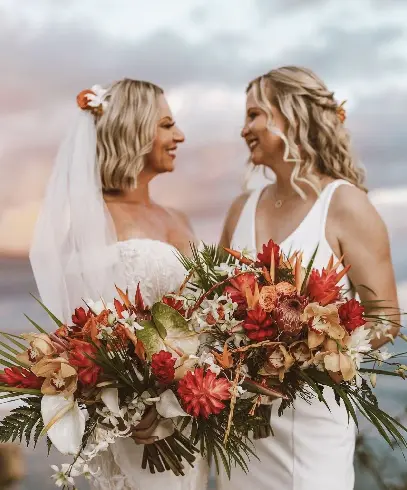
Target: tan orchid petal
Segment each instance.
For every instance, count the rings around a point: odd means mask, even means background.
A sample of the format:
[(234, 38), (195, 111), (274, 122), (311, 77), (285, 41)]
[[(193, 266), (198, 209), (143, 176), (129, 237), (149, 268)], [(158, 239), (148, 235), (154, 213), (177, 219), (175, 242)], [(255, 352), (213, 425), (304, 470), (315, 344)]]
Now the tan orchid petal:
[(335, 372), (339, 372), (340, 370), (340, 361), (339, 354), (333, 353), (324, 356), (324, 362), (325, 368), (329, 371)]
[(295, 361), (294, 359), (287, 350), (284, 345), (279, 345), (279, 347), (283, 354), (284, 358), (284, 368), (286, 372), (292, 365), (293, 365)]
[(65, 378), (71, 377), (76, 375), (78, 373), (77, 372), (73, 366), (70, 366), (67, 362), (65, 363), (61, 363), (60, 366), (60, 372), (62, 377)]
[(312, 355), (308, 345), (307, 342), (301, 340), (296, 342), (295, 342), (289, 346), (290, 353), (296, 362), (302, 363), (307, 362), (311, 359), (311, 355)]
[(339, 351), (340, 370), (343, 376), (344, 381), (349, 381), (353, 379), (355, 377), (356, 373), (356, 369), (354, 363), (350, 357), (340, 352)]
[(51, 379), (53, 378), (46, 378), (43, 383), (41, 389), (41, 393), (44, 395), (55, 395), (59, 393), (51, 382)]
[(310, 349), (313, 349), (317, 347), (323, 343), (326, 337), (324, 333), (320, 334), (316, 332), (313, 330), (309, 329), (308, 332), (308, 345)]
[(16, 355), (16, 359), (21, 362), (29, 366), (33, 363), (31, 361), (29, 358), (28, 352), (26, 351)]
[(336, 341), (329, 338), (326, 338), (323, 344), (323, 347), (324, 351), (338, 353), (338, 345)]
[(327, 335), (331, 338), (337, 340), (341, 340), (345, 337), (346, 333), (345, 329), (340, 325), (338, 324), (327, 324), (328, 326), (327, 331)]

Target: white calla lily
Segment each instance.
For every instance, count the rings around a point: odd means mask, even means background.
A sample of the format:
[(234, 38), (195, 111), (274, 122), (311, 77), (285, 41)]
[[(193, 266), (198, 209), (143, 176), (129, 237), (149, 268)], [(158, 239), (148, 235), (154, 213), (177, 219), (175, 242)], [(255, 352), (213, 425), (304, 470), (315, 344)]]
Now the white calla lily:
[(41, 403), (41, 412), (46, 432), (49, 438), (58, 451), (66, 455), (76, 455), (81, 447), (82, 440), (85, 430), (85, 415), (72, 396), (68, 397), (61, 395), (43, 395)]
[(113, 415), (120, 416), (120, 409), (119, 404), (118, 389), (116, 388), (104, 388), (101, 392), (101, 398), (103, 402), (105, 405)]
[(182, 408), (178, 400), (172, 390), (169, 389), (165, 391), (160, 395), (160, 400), (156, 402), (156, 407), (158, 414), (165, 418), (172, 418), (180, 416), (189, 416)]

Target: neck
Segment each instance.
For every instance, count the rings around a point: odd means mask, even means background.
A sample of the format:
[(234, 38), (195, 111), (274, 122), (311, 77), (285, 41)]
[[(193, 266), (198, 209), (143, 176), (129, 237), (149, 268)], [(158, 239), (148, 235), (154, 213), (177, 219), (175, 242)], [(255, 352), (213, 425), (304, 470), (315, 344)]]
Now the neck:
[(141, 172), (137, 179), (137, 187), (133, 189), (121, 191), (120, 193), (116, 194), (105, 194), (105, 201), (109, 202), (121, 202), (131, 204), (140, 204), (147, 205), (151, 204), (149, 184), (153, 176), (146, 174), (148, 173)]

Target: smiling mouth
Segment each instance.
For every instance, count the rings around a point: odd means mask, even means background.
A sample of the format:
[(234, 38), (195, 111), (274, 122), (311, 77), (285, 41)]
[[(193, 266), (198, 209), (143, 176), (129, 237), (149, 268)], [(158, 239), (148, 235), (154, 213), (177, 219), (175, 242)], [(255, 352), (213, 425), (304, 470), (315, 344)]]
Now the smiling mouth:
[(258, 139), (255, 139), (251, 140), (247, 142), (248, 146), (251, 151), (257, 146), (259, 142)]
[(168, 149), (166, 151), (169, 155), (170, 156), (173, 158), (177, 157), (176, 156), (176, 152), (177, 148), (175, 146), (174, 148)]

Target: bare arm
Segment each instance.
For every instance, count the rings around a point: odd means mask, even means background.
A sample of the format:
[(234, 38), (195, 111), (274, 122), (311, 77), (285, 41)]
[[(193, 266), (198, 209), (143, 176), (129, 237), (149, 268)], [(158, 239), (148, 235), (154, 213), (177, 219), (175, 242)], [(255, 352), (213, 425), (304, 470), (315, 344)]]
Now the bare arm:
[[(335, 227), (341, 250), (345, 258), (345, 264), (351, 264), (349, 276), (363, 302), (383, 300), (383, 303), (372, 303), (366, 309), (367, 313), (380, 314), (386, 313), (391, 321), (399, 322), (398, 305), (396, 285), (391, 258), (388, 234), (385, 224), (364, 192), (354, 187), (346, 186), (341, 186), (334, 194), (330, 211)], [(373, 348), (378, 348), (388, 342), (388, 338), (382, 337), (372, 342)], [(395, 338), (399, 331), (398, 326), (393, 326), (390, 332)]]
[(226, 217), (222, 233), (219, 244), (222, 247), (230, 247), (232, 237), (241, 213), (246, 202), (249, 196), (248, 192), (237, 197), (231, 206)]

